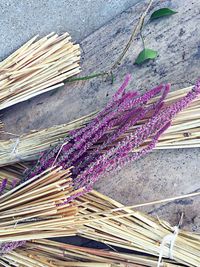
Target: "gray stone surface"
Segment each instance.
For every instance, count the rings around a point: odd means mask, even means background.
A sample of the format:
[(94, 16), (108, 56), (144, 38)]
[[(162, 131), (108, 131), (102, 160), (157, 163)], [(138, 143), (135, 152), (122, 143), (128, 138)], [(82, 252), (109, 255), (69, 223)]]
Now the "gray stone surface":
[(22, 0), (18, 1), (10, 0), (0, 0), (0, 34), (1, 38), (0, 49), (0, 58), (4, 57), (23, 43), (36, 34), (44, 35), (52, 31), (59, 32), (67, 31), (72, 35), (75, 40), (79, 41), (91, 33), (110, 20), (115, 16), (140, 0), (59, 0)]
[[(133, 62), (142, 47), (141, 41), (137, 38), (124, 59), (122, 64), (115, 72), (116, 80), (113, 84), (100, 78), (85, 82), (82, 81), (66, 85), (63, 89), (40, 96), (22, 104), (17, 105), (5, 111), (2, 118), (8, 131), (20, 134), (36, 128), (42, 128), (68, 121), (95, 110), (103, 106), (118, 88), (127, 72), (131, 73), (133, 77), (129, 87), (144, 91), (153, 86), (166, 81), (171, 82), (174, 90), (194, 82), (199, 76), (200, 56), (199, 51), (200, 43), (199, 39), (200, 33), (200, 4), (199, 0), (188, 1), (180, 0), (155, 1), (153, 9), (163, 6), (173, 7), (179, 12), (172, 17), (150, 23), (144, 30), (144, 34), (148, 47), (159, 50), (159, 57), (154, 61), (149, 62), (140, 67), (135, 66)], [(200, 158), (199, 149), (181, 149), (168, 151), (157, 151), (134, 163), (117, 173), (104, 178), (95, 185), (97, 189), (126, 204), (131, 204), (174, 196), (191, 192), (199, 189), (200, 174), (199, 163)], [(108, 69), (116, 59), (127, 41), (133, 27), (137, 22), (140, 13), (144, 8), (144, 1), (141, 2), (129, 9), (83, 40), (80, 45), (83, 49), (82, 58), (82, 75), (89, 74)], [(189, 200), (146, 208), (145, 211), (166, 219), (173, 224), (177, 223), (178, 213), (185, 211), (184, 226), (197, 231), (200, 224), (199, 214), (200, 210), (199, 197), (193, 200)]]

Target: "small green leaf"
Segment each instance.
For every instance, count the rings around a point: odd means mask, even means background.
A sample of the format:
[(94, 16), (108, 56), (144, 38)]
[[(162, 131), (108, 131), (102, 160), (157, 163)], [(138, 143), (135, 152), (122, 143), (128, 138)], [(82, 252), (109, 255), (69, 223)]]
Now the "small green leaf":
[(166, 16), (168, 16), (178, 13), (178, 12), (168, 8), (162, 8), (160, 9), (159, 9), (153, 12), (150, 18), (151, 20), (160, 18)]
[(139, 54), (135, 62), (135, 64), (141, 65), (139, 64), (141, 64), (145, 61), (151, 59), (155, 59), (157, 57), (158, 53), (157, 51), (150, 49), (146, 48), (142, 50)]

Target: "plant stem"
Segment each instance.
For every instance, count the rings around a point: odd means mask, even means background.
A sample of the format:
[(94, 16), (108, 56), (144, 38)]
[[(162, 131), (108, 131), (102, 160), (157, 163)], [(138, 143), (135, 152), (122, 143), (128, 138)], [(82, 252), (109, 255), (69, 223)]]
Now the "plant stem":
[(119, 65), (120, 65), (122, 60), (129, 49), (133, 41), (133, 40), (138, 33), (139, 32), (140, 32), (143, 26), (144, 22), (144, 20), (153, 2), (153, 0), (150, 0), (145, 10), (141, 16), (138, 22), (134, 28), (132, 33), (124, 49), (117, 60), (113, 65), (111, 68), (111, 70), (113, 70)]

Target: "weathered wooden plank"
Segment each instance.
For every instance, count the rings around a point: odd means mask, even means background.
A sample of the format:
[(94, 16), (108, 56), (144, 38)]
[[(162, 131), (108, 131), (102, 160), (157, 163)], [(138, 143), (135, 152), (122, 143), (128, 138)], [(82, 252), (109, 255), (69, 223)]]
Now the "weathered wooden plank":
[[(37, 128), (42, 128), (69, 121), (103, 106), (119, 86), (127, 72), (131, 73), (133, 78), (129, 87), (141, 90), (145, 90), (162, 82), (171, 82), (174, 89), (186, 86), (200, 77), (200, 39), (200, 4), (199, 0), (190, 1), (178, 0), (172, 1), (167, 0), (154, 2), (153, 10), (165, 6), (171, 7), (179, 11), (175, 16), (152, 22), (145, 27), (144, 32), (147, 47), (159, 50), (159, 57), (154, 61), (149, 62), (140, 67), (134, 65), (134, 60), (143, 46), (138, 37), (124, 59), (122, 64), (115, 73), (116, 77), (115, 83), (111, 85), (109, 81), (104, 81), (100, 78), (89, 81), (67, 84), (65, 88), (51, 94), (46, 94), (19, 105), (13, 107), (3, 112), (3, 121), (5, 122), (7, 131), (19, 134)], [(190, 150), (163, 151), (155, 152), (115, 175), (103, 178), (97, 185), (98, 189), (124, 203), (137, 203), (187, 193), (198, 189), (200, 177), (199, 172), (199, 149), (188, 149)], [(144, 9), (146, 1), (141, 2), (121, 14), (109, 23), (83, 40), (81, 46), (83, 51), (82, 62), (83, 75), (108, 70), (123, 49), (130, 35), (132, 28), (136, 24), (140, 14)], [(183, 210), (186, 214), (185, 225), (191, 228), (194, 220), (196, 227), (200, 222), (198, 215), (200, 210), (198, 199), (194, 201), (183, 201), (176, 205), (172, 204), (161, 207), (154, 211), (152, 206), (145, 210), (157, 214), (175, 223), (177, 221), (177, 212)]]

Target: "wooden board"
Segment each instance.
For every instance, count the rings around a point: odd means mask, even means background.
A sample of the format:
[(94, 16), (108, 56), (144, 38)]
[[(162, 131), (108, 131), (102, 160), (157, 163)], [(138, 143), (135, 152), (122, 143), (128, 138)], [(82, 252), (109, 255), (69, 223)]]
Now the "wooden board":
[[(153, 10), (166, 6), (179, 11), (176, 15), (149, 23), (144, 30), (145, 41), (148, 47), (159, 51), (159, 57), (154, 61), (149, 62), (139, 67), (134, 65), (134, 61), (142, 46), (140, 38), (136, 38), (119, 68), (115, 72), (116, 78), (114, 84), (101, 78), (67, 84), (64, 88), (52, 93), (41, 96), (3, 111), (3, 120), (7, 131), (18, 134), (35, 129), (39, 129), (66, 122), (102, 107), (121, 84), (126, 73), (132, 73), (132, 80), (129, 88), (143, 91), (162, 82), (171, 82), (173, 90), (183, 87), (195, 82), (200, 75), (200, 0), (188, 1), (180, 0), (166, 1), (154, 1)], [(200, 185), (199, 149), (181, 150), (169, 151), (156, 151), (116, 174), (105, 177), (97, 183), (96, 188), (105, 193), (126, 204), (133, 204), (192, 192), (199, 189)], [(104, 26), (83, 40), (81, 44), (82, 50), (82, 76), (102, 71), (107, 71), (123, 49), (140, 14), (145, 7), (146, 1), (141, 2), (121, 14)], [(173, 224), (177, 223), (180, 212), (184, 211), (185, 215), (182, 226), (195, 230), (200, 228), (200, 214), (199, 198), (191, 200), (186, 200), (159, 206), (149, 207), (143, 210), (166, 219)]]

